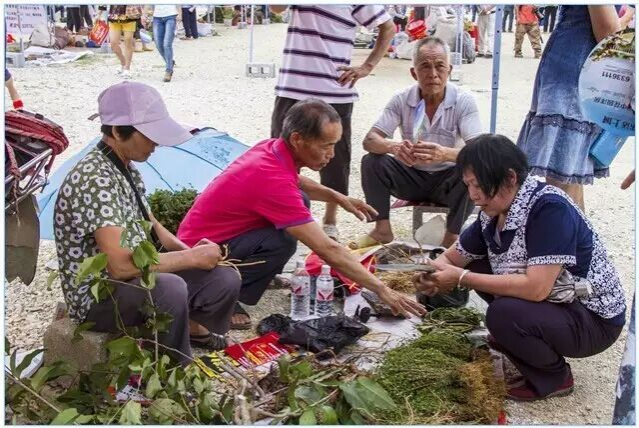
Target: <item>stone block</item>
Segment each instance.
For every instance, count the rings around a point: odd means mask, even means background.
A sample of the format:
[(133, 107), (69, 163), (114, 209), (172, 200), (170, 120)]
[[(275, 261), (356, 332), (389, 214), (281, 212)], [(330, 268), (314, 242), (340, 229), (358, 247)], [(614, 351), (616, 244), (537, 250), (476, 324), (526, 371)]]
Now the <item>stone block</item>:
[(76, 342), (72, 341), (77, 324), (73, 322), (70, 318), (66, 317), (51, 323), (47, 328), (44, 335), (44, 364), (49, 365), (59, 360), (63, 360), (69, 363), (78, 370), (89, 370), (93, 364), (107, 361), (107, 356), (106, 343), (116, 336), (112, 334), (102, 333), (87, 331), (80, 333), (83, 339)]
[(246, 66), (246, 77), (258, 77), (271, 78), (275, 77), (275, 63), (247, 63)]

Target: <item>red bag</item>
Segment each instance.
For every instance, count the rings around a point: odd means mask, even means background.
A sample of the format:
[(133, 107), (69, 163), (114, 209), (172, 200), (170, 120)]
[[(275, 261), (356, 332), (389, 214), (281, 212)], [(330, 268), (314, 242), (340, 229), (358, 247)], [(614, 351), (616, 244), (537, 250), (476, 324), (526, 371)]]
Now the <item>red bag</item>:
[[(380, 246), (375, 246), (360, 250), (351, 250), (363, 266), (372, 273), (374, 273), (376, 261), (375, 253), (382, 247)], [(315, 253), (311, 252), (306, 259), (306, 269), (311, 276), (319, 276), (321, 272), (321, 266), (326, 263)], [(362, 288), (355, 282), (351, 280), (335, 269), (331, 269), (331, 276), (340, 280), (344, 284), (349, 295), (358, 293)]]
[(105, 41), (109, 33), (109, 26), (107, 22), (103, 20), (97, 20), (94, 25), (88, 37), (92, 41), (98, 46), (102, 45)]
[(427, 28), (425, 22), (422, 20), (418, 20), (410, 23), (406, 26), (406, 31), (410, 37), (410, 40), (417, 40), (426, 37), (426, 32)]

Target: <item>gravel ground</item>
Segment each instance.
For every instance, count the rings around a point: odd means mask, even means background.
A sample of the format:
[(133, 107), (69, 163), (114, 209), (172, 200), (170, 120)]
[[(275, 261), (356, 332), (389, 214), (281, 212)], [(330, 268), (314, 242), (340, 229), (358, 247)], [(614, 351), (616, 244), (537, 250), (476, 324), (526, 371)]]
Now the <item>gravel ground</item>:
[[(161, 92), (171, 113), (182, 122), (216, 127), (251, 145), (269, 135), (270, 119), (274, 98), (273, 89), (276, 80), (245, 78), (244, 72), (248, 57), (249, 31), (220, 27), (220, 36), (185, 42), (175, 40), (176, 66), (173, 83), (162, 83), (163, 64), (157, 52), (136, 53), (133, 62), (135, 80), (150, 84)], [(99, 124), (85, 119), (97, 110), (96, 99), (101, 90), (119, 80), (114, 74), (116, 59), (111, 55), (97, 55), (77, 63), (43, 68), (11, 69), (27, 109), (39, 112), (62, 125), (72, 145), (56, 160), (56, 166), (78, 151), (99, 132)], [(618, 342), (608, 350), (592, 358), (570, 361), (576, 381), (574, 395), (530, 404), (507, 403), (510, 422), (520, 424), (609, 424), (612, 416), (616, 378), (626, 336), (625, 329)], [(612, 167), (610, 178), (597, 181), (595, 185), (587, 188), (586, 197), (587, 212), (601, 235), (619, 271), (630, 303), (634, 282), (634, 191), (619, 191), (619, 184), (634, 165), (633, 154), (634, 141), (626, 145)], [(16, 280), (6, 288), (5, 300), (7, 336), (20, 349), (32, 349), (41, 345), (43, 332), (52, 317), (56, 302), (62, 300), (59, 283), (47, 290), (46, 283), (48, 272), (43, 265), (55, 257), (54, 245), (42, 240), (36, 280), (28, 287)], [(356, 103), (353, 116), (353, 156), (351, 188), (352, 196), (361, 197), (359, 162), (363, 153), (361, 141), (392, 95), (412, 84), (408, 61), (384, 59), (371, 76), (359, 82), (360, 101)], [(538, 64), (529, 45), (525, 42), (523, 59), (513, 59), (514, 34), (504, 34), (500, 86), (497, 131), (515, 140), (530, 103), (535, 72)], [(484, 126), (488, 131), (490, 114), (491, 61), (479, 57), (474, 64), (463, 65), (463, 87), (474, 95), (479, 106)], [(279, 64), (286, 28), (282, 23), (255, 28), (255, 62)], [(257, 321), (270, 313), (282, 311), (282, 301), (287, 301), (287, 291), (273, 290), (268, 292), (257, 307), (248, 309)], [(348, 215), (340, 213), (340, 230), (342, 238), (346, 242), (369, 228)], [(411, 213), (406, 209), (392, 214), (397, 237), (406, 236), (410, 229)], [(353, 63), (360, 63), (368, 54), (368, 50), (355, 50)], [(315, 203), (312, 210), (316, 218), (321, 218), (322, 208)]]

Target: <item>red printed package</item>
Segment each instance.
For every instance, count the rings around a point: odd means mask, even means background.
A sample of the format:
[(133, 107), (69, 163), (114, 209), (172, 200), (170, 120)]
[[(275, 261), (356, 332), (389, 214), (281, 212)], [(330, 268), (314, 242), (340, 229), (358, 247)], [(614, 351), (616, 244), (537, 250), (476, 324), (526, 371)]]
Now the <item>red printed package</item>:
[(278, 334), (273, 331), (262, 336), (243, 343), (231, 346), (225, 349), (225, 353), (238, 362), (241, 366), (246, 368), (258, 366), (277, 360), (280, 356), (290, 354), (295, 349), (287, 345), (283, 345), (278, 342), (279, 338)]

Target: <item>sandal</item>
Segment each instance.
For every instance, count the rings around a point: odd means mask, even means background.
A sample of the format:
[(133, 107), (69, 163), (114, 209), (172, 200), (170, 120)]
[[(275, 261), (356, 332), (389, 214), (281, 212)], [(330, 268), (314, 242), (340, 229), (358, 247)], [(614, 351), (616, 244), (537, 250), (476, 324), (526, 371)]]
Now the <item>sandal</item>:
[(380, 242), (376, 240), (367, 234), (365, 235), (359, 236), (356, 240), (349, 242), (348, 247), (354, 250), (375, 246), (380, 244)]
[(206, 349), (212, 351), (219, 351), (225, 349), (228, 345), (227, 339), (224, 335), (220, 335), (215, 333), (209, 332), (208, 334), (200, 335), (190, 335), (189, 337), (191, 345)]
[(339, 232), (337, 226), (332, 224), (323, 224), (322, 229), (327, 236), (335, 241), (339, 242)]
[(246, 330), (250, 329), (252, 325), (248, 312), (238, 303), (236, 303), (234, 313), (234, 315), (238, 314), (243, 315), (250, 319), (247, 321), (240, 323), (235, 323), (231, 322), (230, 329), (235, 330)]

